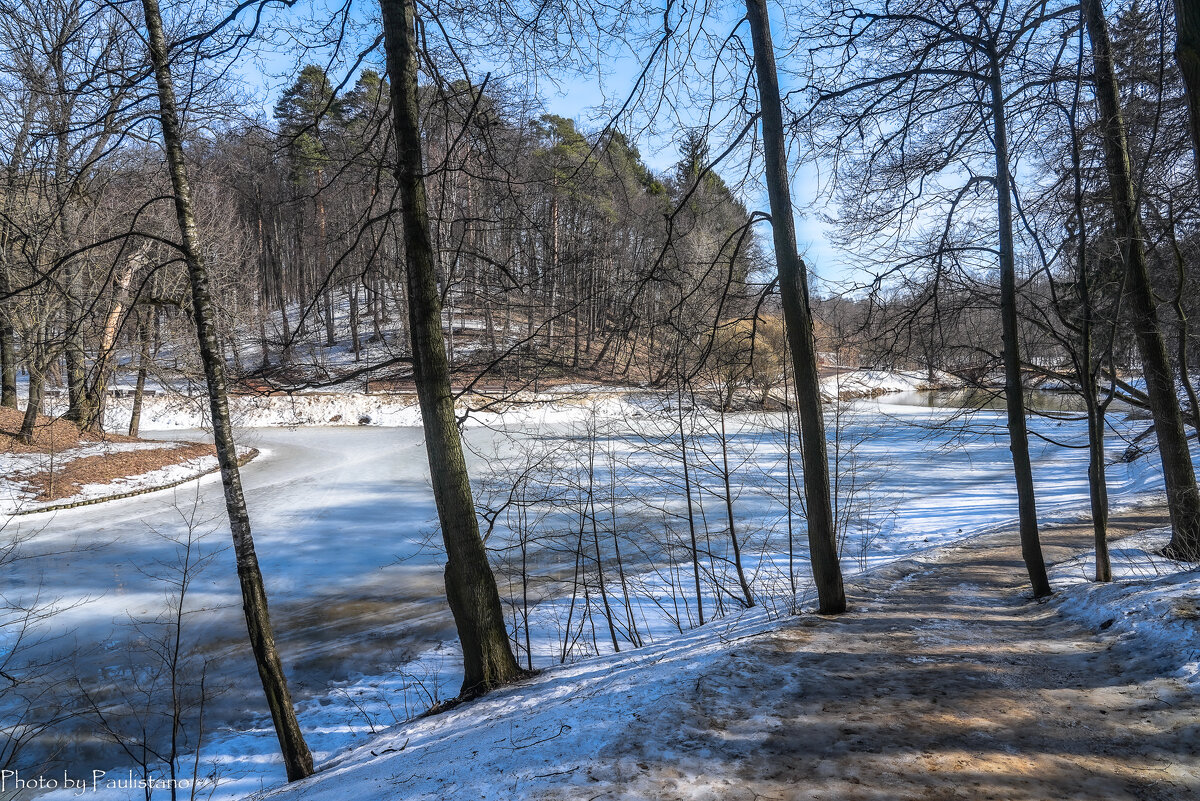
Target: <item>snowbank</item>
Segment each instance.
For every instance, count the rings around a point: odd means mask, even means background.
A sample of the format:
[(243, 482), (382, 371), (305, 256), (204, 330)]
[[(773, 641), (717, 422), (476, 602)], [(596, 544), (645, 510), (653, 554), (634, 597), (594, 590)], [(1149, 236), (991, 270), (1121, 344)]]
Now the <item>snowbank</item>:
[(1051, 580), (1058, 594), (1053, 601), (1063, 613), (1098, 631), (1110, 629), (1142, 655), (1142, 660), (1157, 662), (1163, 674), (1174, 675), (1200, 690), (1200, 569), (1166, 559), (1159, 554), (1170, 538), (1170, 528), (1157, 528), (1120, 540), (1110, 551), (1113, 581), (1108, 583), (1093, 583), (1096, 554), (1092, 551), (1057, 565), (1051, 570)]
[[(348, 426), (367, 425), (396, 427), (420, 425), (420, 413), (414, 393), (300, 392), (290, 394), (230, 396), (230, 407), (236, 427)], [(466, 424), (501, 427), (580, 422), (591, 417), (636, 419), (645, 416), (647, 399), (657, 399), (663, 394), (639, 389), (576, 384), (541, 392), (521, 392), (501, 399), (483, 394), (466, 394), (457, 403), (458, 415), (466, 417)], [(822, 392), (827, 400), (863, 398), (932, 388), (925, 373), (864, 370), (848, 370), (822, 379)], [(143, 400), (141, 427), (145, 430), (173, 430), (206, 428), (209, 421), (207, 397), (168, 394), (148, 397)], [(127, 426), (133, 402), (128, 398), (114, 398), (108, 403), (106, 423), (114, 431)]]
[[(345, 393), (337, 392), (231, 396), (230, 405), (234, 426), (242, 428), (325, 426), (359, 426), (410, 427), (422, 424), (416, 395), (409, 393)], [(637, 390), (585, 389), (570, 387), (542, 393), (519, 393), (502, 399), (474, 394), (463, 396), (455, 408), (467, 428), (482, 426), (507, 428), (580, 422), (595, 417), (636, 419), (646, 416), (645, 402), (653, 394)], [(208, 428), (209, 424), (208, 401), (202, 397), (163, 396), (144, 399), (141, 429), (164, 431)], [(127, 424), (131, 403), (127, 398), (109, 401), (106, 423), (114, 429)]]
[(821, 379), (821, 389), (823, 398), (827, 401), (839, 398), (844, 400), (875, 397), (888, 394), (940, 388), (944, 386), (960, 385), (947, 375), (935, 376), (935, 380), (931, 382), (928, 373), (913, 371), (848, 370)]
[[(215, 455), (205, 455), (134, 475), (122, 477), (108, 482), (85, 484), (76, 493), (47, 502), (34, 501), (32, 494), (9, 479), (0, 479), (0, 515), (25, 515), (54, 511), (121, 499), (172, 488), (215, 472), (219, 466)], [(239, 447), (239, 463), (244, 464), (259, 455), (258, 449)], [(159, 447), (169, 447), (171, 443), (147, 443)]]

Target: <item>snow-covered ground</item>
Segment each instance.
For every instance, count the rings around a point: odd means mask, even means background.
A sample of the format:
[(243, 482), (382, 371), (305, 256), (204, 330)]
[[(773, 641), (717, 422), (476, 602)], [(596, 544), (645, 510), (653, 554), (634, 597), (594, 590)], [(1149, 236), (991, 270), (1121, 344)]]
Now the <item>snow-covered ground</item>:
[[(274, 395), (234, 395), (229, 399), (235, 427), (247, 428), (317, 426), (363, 426), (400, 427), (420, 425), (420, 415), (415, 394), (404, 393), (306, 392)], [(624, 412), (636, 413), (626, 399), (638, 393), (605, 390), (596, 387), (572, 386), (545, 393), (525, 393), (499, 401), (490, 397), (469, 395), (458, 403), (458, 413), (467, 417), (466, 426), (491, 425), (516, 426), (570, 421), (590, 414), (590, 409), (598, 404), (606, 416), (616, 416)], [(209, 425), (208, 403), (206, 398), (169, 394), (145, 399), (142, 410), (142, 430), (181, 430), (203, 428)], [(127, 425), (132, 401), (128, 399), (113, 399), (108, 402), (106, 424), (114, 430)]]
[[(230, 396), (230, 407), (236, 426), (245, 427), (374, 425), (391, 427), (420, 425), (420, 417), (415, 394), (400, 392), (305, 391), (288, 394)], [(644, 417), (645, 399), (657, 393), (589, 384), (570, 384), (539, 392), (524, 391), (502, 399), (470, 393), (458, 401), (459, 414), (466, 416), (466, 425), (504, 426), (513, 427), (578, 422), (595, 413), (607, 419)], [(893, 393), (912, 392), (930, 387), (927, 374), (909, 371), (844, 370), (821, 380), (822, 392), (826, 399), (871, 397)], [(209, 424), (207, 398), (176, 392), (165, 392), (144, 398), (141, 416), (143, 430), (174, 430), (203, 428)], [(122, 430), (129, 422), (132, 398), (111, 398), (106, 407), (106, 424), (110, 430)], [(949, 376), (942, 376), (946, 383), (952, 383)]]
[[(457, 691), (459, 667), (440, 590), (440, 556), (429, 543), (434, 513), (418, 431), (375, 426), (413, 424), (411, 401), (387, 410), (376, 395), (360, 402), (347, 396), (316, 396), (296, 407), (293, 398), (266, 398), (259, 417), (247, 411), (241, 420), (269, 426), (342, 425), (358, 413), (372, 416), (368, 427), (253, 431), (242, 441), (271, 452), (246, 470), (248, 499), (285, 659), (294, 671), (301, 720), (319, 762), (326, 762), (380, 730)], [(800, 598), (789, 598), (781, 486), (787, 483), (786, 440), (780, 415), (731, 415), (728, 422), (736, 514), (759, 607), (745, 612), (726, 600), (723, 618), (689, 630), (685, 572), (663, 568), (631, 574), (634, 614), (646, 647), (607, 654), (603, 634), (569, 650), (567, 664), (538, 679), (554, 698), (580, 698), (540, 718), (517, 689), (503, 691), (477, 705), (405, 727), (402, 739), (371, 743), (372, 751), (422, 747), (432, 760), (454, 761), (405, 780), (405, 796), (460, 797), (497, 792), (496, 776), (483, 773), (451, 735), (460, 725), (475, 725), (474, 741), (508, 755), (506, 775), (514, 787), (587, 760), (589, 727), (608, 716), (631, 713), (687, 679), (690, 669), (727, 648), (730, 640), (771, 625), (807, 598), (806, 556), (798, 530), (795, 565)], [(1013, 521), (1016, 501), (999, 415), (982, 411), (954, 431), (942, 425), (951, 412), (878, 400), (845, 408), (830, 427), (856, 485), (842, 488), (850, 531), (843, 553), (848, 573), (871, 568)], [(174, 548), (161, 535), (180, 532), (184, 517), (220, 530), (219, 486), (208, 478), (191, 517), (188, 496), (174, 493), (177, 509), (152, 498), (115, 502), (100, 516), (83, 509), (36, 522), (46, 558), (30, 557), (18, 591), (55, 593), (70, 609), (54, 622), (116, 651), (129, 636), (122, 623), (152, 614), (163, 598), (161, 585), (133, 566), (167, 559)], [(655, 531), (668, 543), (684, 503), (657, 400), (615, 393), (589, 405), (575, 398), (477, 414), (467, 439), (476, 452), (472, 472), (510, 477), (545, 447), (585, 440), (601, 430), (596, 484), (607, 484), (614, 473), (629, 490), (613, 503), (614, 529), (641, 537)], [(273, 733), (259, 710), (256, 725), (206, 732), (200, 775), (219, 764), (215, 798), (234, 798), (281, 780)], [(236, 590), (229, 553), (218, 553), (195, 589), (197, 608), (219, 611), (197, 634), (217, 635), (217, 654), (238, 669), (239, 699), (222, 707), (238, 721), (256, 710), (253, 675), (237, 654)], [(703, 600), (711, 612), (728, 573), (713, 414), (689, 410), (698, 504), (714, 543), (710, 585)], [(1042, 522), (1075, 514), (1087, 503), (1085, 452), (1034, 442), (1035, 472)], [(563, 597), (554, 595), (532, 610), (529, 624), (535, 667), (549, 667), (561, 657)], [(1148, 458), (1110, 467), (1110, 491), (1116, 504), (1134, 503), (1157, 490), (1157, 462)], [(1033, 428), (1056, 439), (1078, 441), (1083, 433), (1079, 421), (1036, 419)], [(575, 447), (549, 480), (578, 490), (580, 475)], [(82, 540), (102, 545), (63, 561), (63, 548)], [(344, 798), (376, 798), (371, 787), (346, 786)], [(142, 797), (140, 790), (97, 792), (97, 799)], [(548, 511), (542, 523), (549, 532), (570, 509)], [(181, 425), (197, 418), (164, 414), (153, 419)], [(516, 636), (523, 637), (517, 604), (509, 602)], [(1114, 455), (1125, 445), (1114, 435)], [(612, 589), (613, 605), (626, 602)]]
[(826, 400), (841, 398), (845, 399), (868, 398), (894, 393), (911, 392), (926, 389), (936, 389), (945, 386), (957, 386), (961, 384), (948, 374), (940, 373), (934, 376), (932, 381), (927, 373), (915, 371), (894, 371), (847, 369), (821, 379), (821, 391)]
[(1170, 528), (1149, 530), (1122, 540), (1110, 552), (1113, 582), (1094, 583), (1095, 553), (1090, 552), (1056, 566), (1051, 573), (1052, 580), (1060, 592), (1055, 601), (1064, 613), (1097, 630), (1108, 629), (1135, 643), (1147, 661), (1158, 662), (1165, 675), (1174, 675), (1200, 689), (1200, 567), (1191, 568), (1160, 556), (1160, 552), (1170, 539)]

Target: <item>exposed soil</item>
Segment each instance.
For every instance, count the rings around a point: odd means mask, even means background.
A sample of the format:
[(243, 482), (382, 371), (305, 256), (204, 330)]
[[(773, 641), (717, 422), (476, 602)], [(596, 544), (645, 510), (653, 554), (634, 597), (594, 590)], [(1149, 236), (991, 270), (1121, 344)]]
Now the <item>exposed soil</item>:
[[(944, 551), (935, 562), (907, 562), (852, 585), (852, 612), (835, 618), (804, 617), (795, 625), (740, 643), (688, 685), (689, 691), (639, 711), (622, 737), (589, 771), (590, 792), (545, 793), (551, 798), (825, 799), (843, 801), (922, 799), (1086, 800), (1115, 799), (1191, 799), (1200, 797), (1200, 705), (1196, 695), (1166, 673), (1161, 656), (1150, 658), (1106, 632), (1087, 630), (1058, 613), (1053, 603), (1032, 602), (1014, 533), (979, 539)], [(1076, 524), (1043, 531), (1047, 561), (1059, 561), (1089, 546), (1090, 525)], [(1163, 510), (1116, 515), (1114, 536), (1164, 524)]]
[(44, 470), (21, 477), (23, 482), (36, 492), (35, 501), (42, 502), (57, 500), (77, 494), (85, 484), (105, 484), (121, 478), (139, 475), (208, 455), (215, 455), (215, 448), (211, 444), (183, 443), (178, 446), (128, 451), (118, 451), (73, 459), (54, 470)]
[(123, 435), (110, 433), (95, 433), (83, 431), (72, 422), (63, 419), (38, 415), (35, 425), (32, 444), (23, 444), (18, 437), (24, 417), (24, 412), (7, 407), (0, 407), (0, 453), (44, 453), (59, 452), (85, 444), (99, 442), (133, 442), (138, 440)]
[[(34, 502), (45, 502), (63, 499), (77, 494), (84, 485), (109, 483), (119, 479), (139, 475), (215, 453), (212, 444), (190, 443), (163, 443), (161, 447), (132, 449), (132, 444), (152, 442), (118, 434), (82, 431), (71, 421), (38, 415), (32, 444), (22, 443), (18, 437), (23, 419), (23, 412), (0, 406), (0, 454), (13, 454), (6, 478), (20, 489), (34, 493)], [(78, 449), (86, 447), (93, 452), (98, 444), (105, 452), (80, 455)]]

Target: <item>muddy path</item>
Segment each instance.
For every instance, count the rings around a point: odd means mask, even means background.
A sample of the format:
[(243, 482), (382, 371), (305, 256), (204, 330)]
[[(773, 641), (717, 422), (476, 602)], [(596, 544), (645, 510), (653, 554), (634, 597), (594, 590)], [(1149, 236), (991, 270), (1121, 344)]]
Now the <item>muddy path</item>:
[[(1197, 696), (1171, 677), (1156, 674), (1131, 646), (1102, 631), (1088, 630), (1058, 614), (1055, 604), (1031, 601), (1015, 533), (981, 538), (937, 552), (935, 561), (907, 561), (850, 584), (852, 612), (836, 618), (802, 617), (795, 624), (737, 643), (684, 689), (636, 715), (619, 743), (604, 749), (588, 773), (596, 792), (570, 797), (687, 799), (1047, 799), (1190, 799), (1200, 797), (1200, 707)], [(1088, 548), (1091, 531), (1087, 523), (1047, 528), (1043, 533), (1047, 562), (1058, 562)], [(1165, 524), (1165, 510), (1144, 509), (1113, 516), (1113, 537)]]

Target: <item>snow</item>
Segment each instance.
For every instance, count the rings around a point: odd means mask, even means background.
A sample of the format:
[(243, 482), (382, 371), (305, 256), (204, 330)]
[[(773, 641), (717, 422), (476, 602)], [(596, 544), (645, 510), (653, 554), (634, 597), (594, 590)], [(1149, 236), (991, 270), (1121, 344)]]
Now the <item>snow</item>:
[[(679, 694), (695, 677), (734, 648), (738, 640), (781, 624), (760, 610), (739, 614), (713, 625), (625, 654), (600, 657), (549, 670), (519, 686), (506, 688), (466, 707), (404, 725), (332, 760), (305, 792), (333, 795), (351, 801), (392, 797), (410, 799), (536, 797), (539, 790), (553, 787), (560, 796), (589, 786), (589, 766), (602, 749), (612, 744), (624, 721), (653, 713), (657, 699)], [(676, 762), (674, 753), (657, 754), (667, 764)], [(265, 794), (261, 797), (292, 797), (286, 790)], [(638, 772), (636, 765), (628, 765), (630, 776)]]
[[(392, 427), (421, 425), (416, 395), (404, 392), (306, 391), (265, 395), (234, 395), (230, 397), (231, 414), (236, 427), (344, 426), (365, 425)], [(596, 410), (602, 418), (635, 418), (645, 416), (647, 399), (657, 398), (657, 393), (589, 384), (569, 384), (540, 392), (522, 391), (500, 400), (488, 395), (468, 393), (458, 400), (458, 413), (466, 418), (466, 426), (506, 426), (549, 425), (584, 421)], [(927, 374), (908, 371), (846, 370), (822, 379), (822, 392), (826, 399), (866, 398), (894, 393), (919, 391), (930, 387)], [(140, 419), (143, 430), (174, 430), (204, 428), (209, 424), (207, 398), (177, 393), (168, 393), (144, 398)], [(106, 425), (115, 431), (127, 425), (132, 407), (132, 398), (112, 398), (107, 403)], [(950, 376), (940, 376), (936, 380), (950, 382)]]
[[(622, 719), (653, 709), (655, 699), (679, 691), (697, 670), (726, 654), (738, 639), (777, 626), (794, 609), (810, 603), (805, 551), (797, 549), (798, 598), (787, 591), (779, 492), (787, 480), (779, 415), (743, 414), (728, 417), (736, 512), (744, 537), (744, 557), (761, 605), (749, 611), (727, 602), (723, 618), (689, 629), (691, 611), (668, 605), (691, 575), (669, 570), (632, 572), (633, 611), (648, 645), (612, 654), (603, 640), (571, 649), (566, 664), (462, 709), (397, 727), (364, 745), (368, 737), (457, 692), (461, 667), (440, 597), (440, 554), (429, 545), (434, 513), (418, 430), (407, 428), (418, 421), (411, 396), (327, 393), (236, 399), (240, 424), (261, 427), (244, 433), (243, 442), (270, 451), (245, 470), (252, 520), (278, 628), (317, 614), (328, 601), (401, 595), (405, 606), (387, 606), (379, 624), (324, 639), (315, 632), (347, 625), (334, 617), (295, 631), (281, 644), (288, 664), (325, 657), (324, 649), (375, 647), (380, 640), (404, 643), (405, 655), (389, 660), (352, 652), (332, 680), (295, 682), (300, 719), (323, 771), (313, 794), (348, 799), (531, 796), (550, 782), (587, 783), (587, 762)], [(1000, 414), (980, 411), (965, 425), (966, 439), (955, 445), (940, 425), (952, 412), (907, 405), (886, 397), (838, 409), (842, 460), (865, 478), (843, 559), (847, 573), (868, 571), (975, 534), (1011, 524), (1017, 507)], [(544, 447), (564, 446), (598, 432), (601, 486), (613, 468), (628, 492), (613, 505), (627, 535), (675, 526), (683, 504), (663, 426), (663, 400), (649, 394), (572, 387), (534, 397), (532, 403), (471, 413), (467, 422), (473, 474), (486, 483), (486, 466), (508, 480)], [(88, 637), (120, 645), (111, 621), (153, 607), (154, 584), (120, 571), (121, 595), (90, 599), (87, 588), (106, 586), (129, 554), (151, 555), (145, 525), (166, 529), (173, 513), (138, 499), (114, 503), (104, 526), (82, 511), (58, 516), (45, 525), (44, 537), (119, 538), (103, 561), (93, 556), (61, 566), (79, 592), (68, 620)], [(202, 763), (219, 762), (223, 779), (212, 798), (236, 798), (281, 780), (273, 733), (261, 716), (252, 727), (208, 733)], [(1087, 504), (1085, 452), (1032, 442), (1042, 523), (1073, 516)], [(697, 503), (707, 505), (718, 571), (727, 576), (713, 444), (717, 417), (696, 409), (688, 420), (696, 443)], [(534, 664), (542, 669), (559, 661), (565, 597), (542, 597), (529, 616)], [(197, 589), (196, 607), (224, 610), (224, 631), (235, 631), (236, 590), (230, 556), (222, 555)], [(1110, 466), (1110, 491), (1116, 505), (1134, 503), (1159, 490), (1155, 458)], [(203, 405), (158, 399), (146, 425), (179, 428), (202, 420)], [(1034, 419), (1033, 429), (1078, 442), (1084, 429), (1080, 421)], [(551, 473), (554, 486), (576, 486), (578, 453), (569, 450)], [(220, 523), (216, 482), (207, 482), (201, 515)], [(913, 386), (920, 376), (899, 379), (864, 375), (860, 387)], [(546, 531), (564, 530), (564, 508), (555, 508), (541, 521)], [(96, 799), (129, 799), (137, 792), (95, 792)], [(506, 598), (506, 612), (519, 636), (515, 602)], [(493, 548), (513, 536), (503, 520)], [(717, 596), (708, 588), (704, 602), (711, 611)], [(1125, 444), (1114, 435), (1113, 454)], [(1075, 580), (1055, 573), (1056, 584)], [(404, 753), (404, 767), (389, 758)]]
[[(287, 394), (230, 396), (230, 405), (234, 426), (243, 428), (317, 426), (352, 426), (407, 427), (421, 425), (416, 396), (410, 393), (307, 392)], [(585, 400), (575, 387), (565, 391), (519, 394), (500, 403), (489, 397), (470, 395), (461, 400), (458, 409), (460, 415), (467, 415), (466, 426), (547, 424), (581, 418), (589, 414), (591, 405), (599, 403), (614, 416), (633, 409), (623, 398), (626, 393), (611, 392), (607, 397)], [(170, 395), (144, 399), (142, 409), (142, 429), (172, 431), (202, 428), (209, 425), (207, 399)], [(127, 424), (132, 400), (112, 399), (108, 403), (106, 423), (112, 428)]]
[(868, 398), (892, 393), (909, 392), (946, 386), (957, 385), (958, 382), (947, 374), (939, 373), (931, 383), (928, 373), (913, 371), (841, 370), (836, 374), (821, 379), (821, 390), (823, 398), (827, 400), (836, 399)]
[(1055, 566), (1051, 573), (1052, 582), (1060, 592), (1053, 602), (1067, 615), (1098, 631), (1108, 628), (1143, 654), (1143, 659), (1157, 662), (1165, 675), (1174, 675), (1200, 691), (1200, 569), (1166, 559), (1160, 552), (1170, 539), (1170, 528), (1157, 528), (1126, 538), (1109, 550), (1113, 582), (1095, 583), (1095, 552), (1091, 551)]

